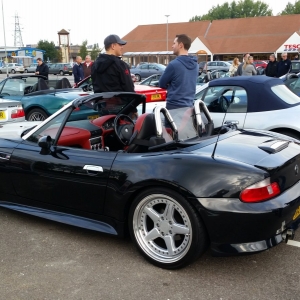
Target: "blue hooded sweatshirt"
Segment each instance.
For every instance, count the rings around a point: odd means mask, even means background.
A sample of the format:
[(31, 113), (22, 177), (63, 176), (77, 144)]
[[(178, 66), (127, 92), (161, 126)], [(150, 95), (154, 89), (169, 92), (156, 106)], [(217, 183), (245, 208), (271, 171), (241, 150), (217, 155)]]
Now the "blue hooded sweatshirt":
[(189, 107), (193, 106), (196, 88), (196, 82), (198, 74), (198, 66), (196, 57), (193, 56), (181, 55), (169, 63), (159, 81), (159, 86), (162, 88), (167, 89), (167, 109), (177, 108), (182, 107)]

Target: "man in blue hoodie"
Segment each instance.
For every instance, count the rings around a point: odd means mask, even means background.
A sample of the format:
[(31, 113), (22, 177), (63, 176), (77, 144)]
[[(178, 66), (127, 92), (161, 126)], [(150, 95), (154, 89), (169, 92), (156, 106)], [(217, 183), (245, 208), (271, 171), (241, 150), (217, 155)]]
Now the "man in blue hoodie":
[(159, 81), (159, 86), (162, 88), (167, 89), (167, 97), (166, 108), (170, 110), (182, 107), (189, 107), (193, 106), (196, 88), (196, 82), (198, 74), (198, 65), (196, 57), (188, 56), (188, 51), (191, 45), (191, 40), (186, 34), (176, 35), (172, 46), (173, 52), (177, 57), (177, 58), (170, 62), (164, 72)]

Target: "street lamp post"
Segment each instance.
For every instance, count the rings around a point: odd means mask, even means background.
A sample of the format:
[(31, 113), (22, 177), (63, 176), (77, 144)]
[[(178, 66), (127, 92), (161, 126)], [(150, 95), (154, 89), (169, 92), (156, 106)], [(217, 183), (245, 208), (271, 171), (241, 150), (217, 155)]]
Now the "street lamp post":
[(69, 61), (71, 64), (71, 48), (70, 35), (71, 29), (67, 29), (69, 30), (68, 42), (69, 50)]
[(168, 52), (168, 17), (171, 15), (165, 15), (166, 19), (167, 17), (167, 21), (166, 36), (166, 48)]
[(1, 1), (2, 7), (2, 12), (3, 26), (4, 42), (5, 53), (6, 59), (6, 72), (8, 78), (8, 69), (7, 54), (6, 39), (5, 30), (4, 15), (3, 4), (3, 0)]

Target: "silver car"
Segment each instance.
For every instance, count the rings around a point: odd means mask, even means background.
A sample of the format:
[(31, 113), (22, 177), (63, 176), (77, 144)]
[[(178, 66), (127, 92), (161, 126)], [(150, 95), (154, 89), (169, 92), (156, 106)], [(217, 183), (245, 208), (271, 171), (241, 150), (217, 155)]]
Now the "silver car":
[(211, 62), (207, 62), (207, 71), (220, 70), (229, 71), (229, 69), (231, 65), (231, 64), (225, 61), (209, 61)]
[(32, 63), (30, 66), (26, 67), (25, 66), (24, 72), (27, 73), (35, 73), (36, 69), (38, 65), (37, 63)]
[(15, 74), (16, 72), (23, 73), (24, 73), (24, 66), (22, 64), (14, 63), (8, 63), (8, 64), (1, 67), (0, 68), (0, 74), (2, 73), (6, 73), (8, 70), (8, 74), (9, 73)]

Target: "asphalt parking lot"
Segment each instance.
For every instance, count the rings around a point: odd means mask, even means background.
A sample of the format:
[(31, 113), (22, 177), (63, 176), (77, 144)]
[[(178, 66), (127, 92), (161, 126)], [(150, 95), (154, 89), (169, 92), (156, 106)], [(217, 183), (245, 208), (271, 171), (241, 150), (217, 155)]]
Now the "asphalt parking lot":
[[(198, 261), (184, 269), (174, 271), (164, 270), (153, 266), (144, 260), (137, 252), (130, 240), (118, 238), (91, 231), (85, 230), (0, 208), (0, 235), (1, 239), (0, 248), (0, 299), (162, 299), (166, 300), (185, 299), (291, 299), (299, 299), (300, 265), (300, 248), (283, 244), (262, 253), (249, 256), (219, 258), (210, 256), (209, 250)], [(298, 232), (295, 239), (300, 241), (300, 236)]]
[[(288, 245), (284, 243), (270, 250), (250, 256), (217, 258), (211, 256), (209, 250), (195, 263), (181, 270), (172, 271), (160, 269), (151, 265), (141, 257), (129, 239), (122, 239), (50, 221), (0, 208), (0, 300), (68, 299), (98, 299), (147, 299), (168, 300), (187, 299), (215, 299), (219, 300), (232, 299), (254, 300), (261, 299), (299, 299), (300, 285), (300, 247)], [(295, 240), (300, 242), (300, 230), (296, 235)], [(61, 78), (61, 76), (50, 75), (50, 79)], [(70, 80), (73, 85), (73, 76), (64, 76)], [(0, 79), (6, 78), (6, 74), (1, 74)]]

